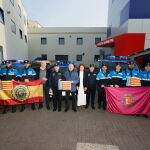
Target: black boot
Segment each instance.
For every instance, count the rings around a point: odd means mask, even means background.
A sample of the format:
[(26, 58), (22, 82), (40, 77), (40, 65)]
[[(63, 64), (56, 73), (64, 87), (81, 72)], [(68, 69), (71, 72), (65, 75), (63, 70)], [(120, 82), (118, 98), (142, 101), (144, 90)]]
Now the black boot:
[(32, 103), (31, 105), (31, 109), (34, 110), (36, 109), (35, 104), (36, 103)]
[(25, 109), (25, 104), (21, 105), (20, 113), (21, 111), (22, 113)]
[(15, 113), (16, 111), (16, 105), (13, 105), (12, 108), (12, 113)]
[(86, 105), (85, 108), (86, 109), (90, 106)]
[(47, 110), (50, 110), (50, 106), (48, 105), (46, 105)]
[(4, 106), (4, 108), (2, 114), (6, 114), (8, 110), (8, 106)]
[(145, 114), (142, 115), (146, 118), (149, 118), (149, 116)]
[(42, 109), (43, 107), (43, 103), (41, 102), (40, 101), (38, 109)]

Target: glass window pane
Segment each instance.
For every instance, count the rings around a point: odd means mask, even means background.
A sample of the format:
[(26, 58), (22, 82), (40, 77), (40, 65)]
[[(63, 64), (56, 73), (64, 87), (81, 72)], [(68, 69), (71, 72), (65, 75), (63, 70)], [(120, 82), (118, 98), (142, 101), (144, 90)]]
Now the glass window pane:
[(65, 43), (65, 39), (63, 38), (59, 38), (59, 45), (64, 45)]
[(11, 30), (15, 35), (16, 33), (16, 25), (14, 21), (12, 19), (11, 22)]
[(4, 23), (4, 12), (0, 7), (0, 22), (3, 23)]
[(96, 37), (95, 40), (95, 44), (96, 44), (101, 41), (101, 38), (100, 37)]
[(46, 45), (47, 43), (47, 38), (41, 38), (41, 45)]
[(83, 45), (83, 38), (77, 38), (77, 45)]

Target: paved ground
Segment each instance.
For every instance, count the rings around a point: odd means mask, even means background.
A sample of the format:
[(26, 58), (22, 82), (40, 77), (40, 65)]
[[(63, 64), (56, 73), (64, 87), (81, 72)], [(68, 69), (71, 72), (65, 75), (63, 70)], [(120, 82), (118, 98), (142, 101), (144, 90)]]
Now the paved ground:
[(128, 116), (107, 113), (106, 111), (96, 109), (95, 111), (89, 109), (84, 112), (80, 112), (74, 113), (71, 109), (68, 113), (62, 112), (52, 112), (52, 110), (48, 111), (45, 109), (33, 111), (29, 107), (22, 113), (18, 112), (14, 114), (10, 113), (4, 115), (0, 114), (0, 150), (77, 150), (77, 143), (88, 143), (110, 145), (115, 145), (119, 147), (119, 150), (150, 150), (150, 118), (148, 119), (142, 117)]

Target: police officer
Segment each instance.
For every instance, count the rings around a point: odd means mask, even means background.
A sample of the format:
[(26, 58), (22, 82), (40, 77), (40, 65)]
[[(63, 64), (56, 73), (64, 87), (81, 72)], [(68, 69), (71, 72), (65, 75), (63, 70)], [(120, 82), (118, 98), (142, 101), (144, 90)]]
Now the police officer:
[(145, 66), (145, 70), (140, 73), (141, 82), (141, 86), (150, 86), (150, 63), (147, 63)]
[(91, 98), (91, 105), (92, 109), (95, 109), (94, 103), (95, 99), (96, 87), (96, 80), (97, 74), (96, 73), (94, 64), (90, 64), (89, 69), (89, 71), (87, 75), (87, 91), (86, 100), (86, 104), (85, 108), (88, 108), (89, 106), (90, 100)]
[(126, 82), (126, 77), (125, 73), (121, 68), (121, 66), (118, 62), (116, 65), (116, 69), (110, 72), (109, 76), (110, 80), (110, 84), (109, 82), (110, 86), (111, 87), (116, 87), (114, 88), (124, 87)]
[[(13, 68), (10, 61), (8, 60), (7, 60), (4, 62), (6, 66), (4, 67), (6, 68), (2, 68), (1, 71), (1, 81), (6, 81), (17, 80), (18, 76), (19, 75), (17, 70)], [(15, 113), (16, 111), (16, 105), (12, 105), (12, 113)], [(4, 106), (3, 114), (7, 113), (8, 107), (9, 106)]]
[[(150, 86), (150, 63), (147, 63), (145, 66), (145, 70), (140, 73), (141, 82), (141, 86), (144, 87)], [(150, 117), (148, 115), (144, 114), (142, 115), (146, 118)], [(138, 116), (139, 116), (139, 115), (138, 114)]]
[(139, 72), (135, 69), (134, 68), (134, 61), (129, 61), (128, 64), (128, 68), (125, 69), (125, 73), (126, 75), (127, 81), (126, 85), (129, 86), (128, 83), (128, 79), (134, 77), (138, 77), (139, 79)]
[(105, 111), (106, 107), (106, 98), (105, 91), (104, 87), (108, 86), (109, 82), (109, 77), (108, 79), (109, 71), (108, 73), (106, 64), (102, 64), (102, 68), (101, 68), (99, 73), (97, 75), (97, 79), (96, 77), (97, 82), (98, 96), (98, 108), (100, 109), (102, 104), (103, 104), (103, 108)]
[(50, 93), (53, 93), (53, 111), (56, 111), (58, 107), (58, 109), (59, 113), (61, 110), (61, 92), (58, 88), (58, 86), (59, 80), (60, 80), (64, 79), (62, 73), (61, 73), (59, 64), (55, 64), (54, 67), (54, 71), (50, 74), (49, 85), (50, 89), (49, 90)]
[[(21, 80), (25, 82), (27, 82), (32, 81), (36, 79), (36, 73), (34, 69), (30, 66), (30, 62), (27, 60), (25, 60), (24, 63), (24, 69), (22, 71), (21, 76), (22, 74), (22, 79)], [(25, 104), (22, 104), (21, 106), (21, 110), (19, 111), (23, 112), (25, 108)], [(35, 103), (32, 103), (31, 106), (32, 110), (33, 110), (37, 109), (35, 107)]]

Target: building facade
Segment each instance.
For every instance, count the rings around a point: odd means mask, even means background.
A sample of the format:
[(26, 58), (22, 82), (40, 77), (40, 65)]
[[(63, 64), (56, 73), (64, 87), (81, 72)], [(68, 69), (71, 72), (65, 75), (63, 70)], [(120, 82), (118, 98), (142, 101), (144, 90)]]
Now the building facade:
[[(106, 39), (107, 29), (108, 28), (98, 28), (100, 27), (91, 28), (81, 27), (83, 28), (75, 27), (58, 27), (56, 28), (35, 27), (31, 28), (28, 28), (28, 33), (29, 41), (28, 45), (29, 51), (29, 59), (33, 61), (36, 57), (40, 57), (47, 58), (47, 60), (53, 61), (58, 60), (71, 60), (75, 61), (77, 65), (81, 63), (83, 63), (87, 66), (92, 63), (96, 64), (98, 59), (100, 55), (100, 53), (103, 53), (103, 49), (96, 46), (96, 43), (102, 40)], [(107, 51), (108, 54), (110, 54), (110, 51)]]
[(148, 0), (110, 0), (109, 3), (108, 22), (107, 39), (98, 44), (97, 46), (102, 47), (109, 47), (114, 53), (114, 55), (132, 55), (139, 52), (150, 48), (150, 10), (150, 1)]
[(21, 0), (1, 0), (0, 3), (0, 61), (3, 59), (27, 59), (28, 57), (28, 45), (27, 26), (27, 16)]

